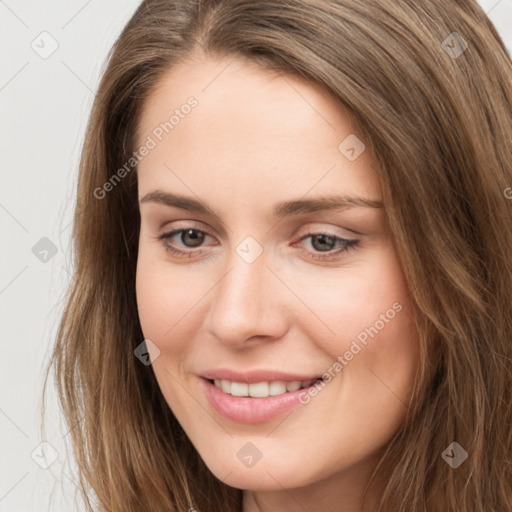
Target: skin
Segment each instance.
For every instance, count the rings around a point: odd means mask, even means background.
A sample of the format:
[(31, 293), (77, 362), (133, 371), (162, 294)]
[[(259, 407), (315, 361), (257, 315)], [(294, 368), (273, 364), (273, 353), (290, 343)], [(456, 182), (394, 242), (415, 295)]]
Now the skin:
[[(272, 207), (277, 202), (339, 193), (383, 201), (376, 163), (368, 143), (344, 108), (317, 86), (291, 75), (265, 71), (245, 60), (195, 55), (167, 72), (144, 106), (137, 134), (141, 145), (156, 127), (193, 95), (199, 103), (138, 165), (139, 199), (155, 190), (186, 195), (207, 204), (219, 218), (152, 202), (140, 203), (141, 224), (136, 289), (140, 320), (144, 335), (158, 347), (152, 366), (166, 401), (212, 473), (228, 485), (245, 490), (243, 511), (328, 511), (359, 512), (372, 509), (378, 501), (382, 479), (370, 488), (365, 508), (359, 502), (367, 480), (385, 446), (403, 422), (419, 357), (418, 336), (412, 321), (409, 293), (382, 208), (355, 207), (336, 211), (320, 211), (277, 219), (272, 217)], [(254, 425), (231, 421), (215, 413), (203, 391), (198, 374), (210, 368), (272, 369), (316, 375), (326, 371), (366, 327), (372, 326), (397, 301), (403, 308), (362, 349), (311, 401), (276, 419)], [(311, 232), (359, 240), (359, 245), (336, 256), (337, 244), (326, 247), (331, 257), (324, 261), (315, 257), (326, 253), (313, 237), (300, 239)], [(253, 263), (246, 263), (235, 250), (248, 235), (254, 238), (264, 251)], [(338, 150), (339, 143), (354, 133), (367, 147), (353, 162)], [(262, 453), (262, 458), (250, 469), (240, 462), (236, 453), (249, 441)], [(205, 230), (207, 234), (198, 246), (184, 233), (162, 241), (157, 236), (179, 228)], [(184, 258), (167, 252), (164, 243), (189, 252)]]

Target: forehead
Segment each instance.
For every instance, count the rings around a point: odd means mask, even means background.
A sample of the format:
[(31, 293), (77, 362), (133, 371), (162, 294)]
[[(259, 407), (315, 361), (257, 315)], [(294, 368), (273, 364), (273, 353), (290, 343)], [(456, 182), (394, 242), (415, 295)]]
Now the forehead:
[[(193, 115), (192, 122), (201, 120), (202, 125), (209, 124), (218, 131), (222, 128), (233, 130), (234, 126), (250, 139), (260, 133), (259, 128), (269, 135), (283, 134), (282, 127), (314, 138), (316, 128), (322, 127), (321, 135), (324, 139), (329, 130), (334, 133), (341, 128), (354, 131), (356, 128), (342, 105), (336, 102), (320, 85), (291, 74), (263, 69), (249, 60), (233, 57), (214, 58), (203, 56), (194, 56), (168, 70), (161, 78), (145, 103), (140, 123), (141, 133), (151, 130), (187, 102), (191, 96), (197, 97), (199, 109), (193, 109), (205, 115)], [(174, 133), (182, 131), (176, 125)]]
[[(141, 144), (148, 136), (155, 139), (156, 145), (138, 166), (138, 173), (144, 189), (144, 179), (155, 180), (157, 176), (170, 185), (169, 167), (179, 173), (194, 190), (204, 188), (205, 177), (211, 185), (212, 178), (226, 186), (231, 182), (233, 189), (262, 192), (262, 186), (271, 194), (273, 189), (288, 186), (291, 195), (304, 194), (317, 183), (321, 194), (343, 186), (341, 192), (365, 194), (373, 198), (380, 197), (380, 188), (374, 169), (375, 163), (367, 146), (359, 158), (351, 162), (340, 150), (340, 143), (350, 136), (356, 136), (362, 143), (364, 136), (344, 107), (319, 86), (294, 75), (265, 70), (246, 60), (227, 57), (215, 59), (204, 57), (194, 57), (172, 68), (163, 76), (145, 103), (139, 124), (138, 137)], [(193, 98), (197, 104), (192, 108), (184, 107)]]

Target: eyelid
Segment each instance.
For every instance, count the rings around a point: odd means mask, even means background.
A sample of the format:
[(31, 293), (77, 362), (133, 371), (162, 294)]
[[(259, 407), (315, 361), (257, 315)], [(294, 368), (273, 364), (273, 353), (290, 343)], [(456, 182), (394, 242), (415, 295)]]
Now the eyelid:
[[(294, 232), (293, 237), (298, 236), (304, 231), (304, 234), (327, 234), (331, 236), (346, 239), (350, 239), (354, 236), (363, 238), (364, 234), (348, 228), (342, 228), (338, 226), (327, 227), (328, 223), (314, 222), (316, 223), (308, 223), (306, 228), (301, 227), (296, 231)], [(339, 233), (335, 230), (342, 230), (346, 232), (346, 234)]]
[[(325, 223), (316, 222), (308, 224), (309, 227), (305, 228), (303, 226), (299, 228), (292, 233), (291, 237), (300, 240), (305, 236), (309, 235), (322, 234), (344, 239), (349, 239), (353, 235), (360, 237), (365, 236), (361, 233), (347, 228), (342, 228), (352, 234), (347, 236), (330, 231), (329, 229), (325, 227)], [(203, 224), (195, 221), (182, 220), (173, 222), (172, 228), (166, 229), (161, 229), (162, 236), (163, 235), (178, 231), (193, 229), (203, 233), (213, 238), (216, 238), (210, 233), (209, 228), (202, 228)], [(179, 225), (174, 226), (175, 222)]]
[[(318, 222), (313, 223), (308, 223), (306, 229), (302, 226), (293, 232), (291, 236), (293, 238), (299, 237), (299, 239), (308, 234), (326, 234), (330, 236), (346, 239), (350, 239), (351, 236), (363, 237), (364, 233), (351, 229), (338, 227), (338, 229), (342, 229), (350, 234), (347, 235), (341, 234), (329, 230), (334, 228), (326, 228), (326, 223)], [(208, 228), (205, 228), (203, 223), (191, 220), (179, 220), (173, 222), (173, 227), (166, 230), (161, 229), (163, 235), (164, 234), (174, 231), (193, 229), (204, 233), (213, 238)], [(183, 222), (183, 226), (179, 224)]]

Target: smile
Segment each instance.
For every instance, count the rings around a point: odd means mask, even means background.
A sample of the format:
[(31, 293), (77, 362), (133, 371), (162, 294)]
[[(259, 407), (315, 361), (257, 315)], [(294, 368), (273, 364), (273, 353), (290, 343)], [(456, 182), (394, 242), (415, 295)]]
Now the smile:
[(301, 381), (266, 381), (254, 383), (245, 383), (227, 380), (214, 379), (209, 381), (225, 393), (233, 396), (242, 397), (265, 398), (271, 396), (276, 396), (306, 388), (310, 386), (315, 382), (322, 379), (312, 379)]
[(321, 378), (316, 379), (285, 381), (263, 381), (250, 383), (218, 379), (208, 379), (204, 377), (200, 379), (205, 394), (213, 410), (223, 417), (233, 422), (251, 424), (266, 422), (288, 413), (297, 406), (301, 405), (300, 396), (319, 382), (323, 382)]

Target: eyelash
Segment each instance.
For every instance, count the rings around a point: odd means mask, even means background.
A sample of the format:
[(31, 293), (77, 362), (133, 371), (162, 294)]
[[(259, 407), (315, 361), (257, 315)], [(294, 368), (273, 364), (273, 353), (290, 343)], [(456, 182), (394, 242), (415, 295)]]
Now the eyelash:
[[(333, 238), (335, 242), (342, 242), (342, 247), (336, 250), (332, 249), (330, 250), (335, 252), (321, 253), (316, 253), (303, 249), (302, 247), (301, 252), (316, 259), (323, 260), (331, 260), (336, 257), (355, 248), (359, 245), (360, 240), (348, 239), (326, 233), (316, 232), (310, 232), (300, 238), (299, 243), (310, 237), (325, 235), (328, 237)], [(196, 251), (192, 250), (181, 250), (167, 243), (166, 240), (170, 239), (177, 234), (191, 230), (200, 233), (210, 236), (207, 232), (191, 227), (189, 228), (183, 228), (171, 231), (158, 236), (155, 238), (161, 242), (165, 250), (175, 255), (182, 257), (193, 257)]]

